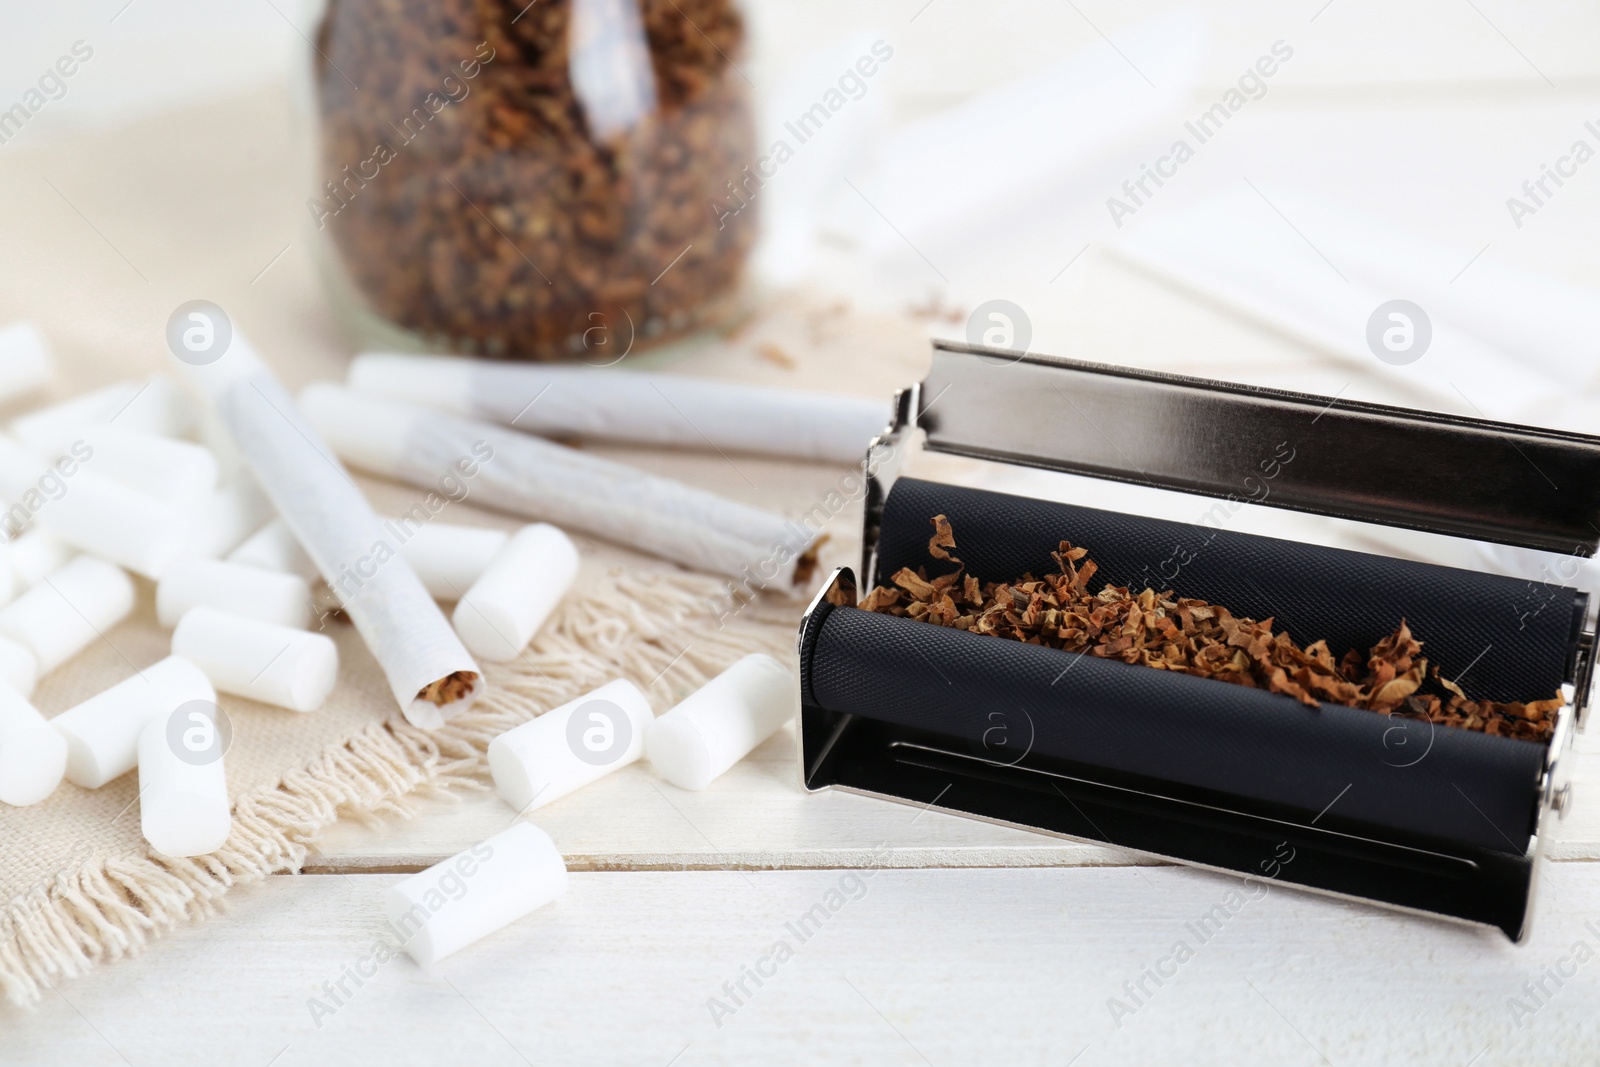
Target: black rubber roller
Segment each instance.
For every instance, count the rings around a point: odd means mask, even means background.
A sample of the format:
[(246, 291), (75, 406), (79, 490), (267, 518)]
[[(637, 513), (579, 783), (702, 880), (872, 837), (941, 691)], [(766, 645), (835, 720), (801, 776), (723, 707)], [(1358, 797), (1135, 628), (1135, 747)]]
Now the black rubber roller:
[[(808, 629), (801, 657), (805, 700), (818, 708), (930, 731), (979, 747), (1003, 723), (1014, 752), (1025, 738), (1030, 754), (1156, 783), (1175, 783), (1305, 823), (1338, 800), (1324, 826), (1366, 827), (1521, 856), (1534, 829), (1545, 745), (1327, 704), (1312, 709), (1287, 696), (848, 608), (827, 607)], [(1566, 676), (1585, 604), (1577, 591), (1465, 571), (902, 478), (887, 501), (880, 538), (879, 575), (929, 562), (934, 574), (948, 566), (926, 556), (931, 515), (948, 514), (968, 572), (986, 581), (1055, 570), (1050, 554), (1064, 538), (1088, 548), (1104, 579), (1119, 585), (1165, 585), (1258, 619), (1270, 616), (1300, 644), (1326, 638), (1335, 655), (1374, 644), (1404, 618), (1448, 677), (1472, 668), (1462, 681), (1470, 695), (1502, 701), (1552, 697)], [(1169, 583), (1149, 576), (1177, 551), (1182, 562)]]

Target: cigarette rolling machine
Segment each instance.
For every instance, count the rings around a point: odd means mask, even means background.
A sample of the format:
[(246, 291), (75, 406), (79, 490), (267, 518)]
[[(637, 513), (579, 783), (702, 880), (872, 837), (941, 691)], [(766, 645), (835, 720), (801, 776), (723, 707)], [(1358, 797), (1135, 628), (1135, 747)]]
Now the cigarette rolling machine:
[[(1589, 557), (1600, 547), (1600, 438), (1548, 430), (985, 348), (937, 342), (928, 378), (899, 393), (891, 425), (871, 445), (861, 578), (841, 567), (805, 613), (798, 638), (801, 670), (800, 772), (807, 790), (836, 788), (1157, 855), (1182, 862), (1492, 927), (1519, 941), (1527, 934), (1539, 851), (1570, 802), (1571, 743), (1587, 709), (1595, 634), (1588, 596), (1571, 588), (1237, 532), (1221, 521), (1184, 524), (897, 475), (912, 445), (934, 451), (1481, 540)], [(1274, 623), (1302, 646), (1323, 638), (1334, 652), (1367, 648), (1407, 620), (1429, 662), (1479, 700), (1518, 701), (1565, 697), (1549, 742), (1523, 740), (1328, 703), (1312, 708), (1288, 696), (858, 609), (858, 593), (927, 562), (932, 515), (948, 515), (967, 573), (990, 582), (1051, 573), (1060, 540), (1089, 548), (1107, 583), (1168, 589)]]

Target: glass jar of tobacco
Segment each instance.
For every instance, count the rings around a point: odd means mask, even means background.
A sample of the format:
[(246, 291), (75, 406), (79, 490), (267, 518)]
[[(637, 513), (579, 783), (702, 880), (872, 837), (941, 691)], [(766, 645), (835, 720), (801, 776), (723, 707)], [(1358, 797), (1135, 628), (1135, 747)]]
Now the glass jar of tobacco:
[(736, 0), (326, 0), (308, 62), (318, 153), (316, 188), (307, 205), (335, 305), (362, 343), (376, 347), (457, 351), (497, 357), (612, 363), (626, 353), (726, 324), (741, 309), (741, 274), (756, 232), (754, 210), (724, 210), (730, 185), (755, 156), (750, 86), (740, 68), (746, 45), (745, 21)]

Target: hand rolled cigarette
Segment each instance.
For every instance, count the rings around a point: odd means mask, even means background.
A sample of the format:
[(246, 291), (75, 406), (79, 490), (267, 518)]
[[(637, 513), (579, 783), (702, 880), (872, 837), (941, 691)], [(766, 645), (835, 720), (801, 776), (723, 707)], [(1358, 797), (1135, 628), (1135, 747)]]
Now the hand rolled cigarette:
[(573, 529), (584, 530), (632, 548), (711, 573), (740, 578), (752, 571), (776, 588), (792, 588), (810, 568), (801, 566), (816, 535), (801, 524), (687, 485), (500, 426), (364, 394), (324, 382), (306, 388), (301, 400), (307, 419), (342, 458), (372, 472), (431, 489), (463, 457), (476, 457), (469, 492), (476, 503)]
[(844, 463), (860, 463), (873, 437), (885, 429), (890, 415), (888, 402), (859, 397), (769, 388), (697, 378), (585, 367), (560, 367), (447, 357), (365, 354), (352, 361), (348, 381), (357, 390), (491, 421), (545, 436), (592, 438), (695, 449), (724, 450)]
[(190, 385), (206, 397), (234, 440), (248, 468), (340, 600), (388, 680), (394, 697), (410, 723), (432, 729), (472, 704), (484, 687), (481, 672), (413, 570), (389, 545), (368, 502), (268, 368), (236, 329), (229, 349), (215, 361), (204, 365), (176, 364)]

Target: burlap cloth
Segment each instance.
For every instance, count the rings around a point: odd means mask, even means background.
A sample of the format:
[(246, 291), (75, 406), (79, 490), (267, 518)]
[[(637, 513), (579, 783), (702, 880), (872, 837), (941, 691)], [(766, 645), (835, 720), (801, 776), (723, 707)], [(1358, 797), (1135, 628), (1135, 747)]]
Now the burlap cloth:
[[(484, 749), (493, 735), (614, 676), (645, 684), (658, 712), (748, 650), (791, 656), (798, 602), (768, 600), (718, 630), (710, 606), (724, 584), (580, 535), (584, 567), (574, 591), (520, 662), (488, 672), (493, 691), (474, 710), (435, 733), (414, 730), (402, 721), (374, 662), (348, 625), (329, 624), (342, 654), (339, 686), (324, 708), (305, 716), (223, 696), (236, 733), (225, 763), (236, 822), (226, 847), (212, 856), (176, 861), (152, 855), (140, 836), (135, 773), (92, 792), (65, 783), (40, 806), (0, 809), (0, 984), (13, 1002), (30, 1004), (52, 983), (133, 952), (176, 924), (213, 914), (230, 887), (298, 867), (318, 833), (339, 817), (401, 811), (418, 792), (484, 784)], [(40, 325), (54, 346), (62, 370), (50, 400), (161, 368), (166, 318), (186, 299), (209, 298), (227, 309), (292, 387), (342, 375), (349, 350), (325, 307), (304, 219), (304, 137), (281, 91), (218, 103), (118, 130), (35, 144), (18, 139), (0, 151), (0, 187), (8, 204), (6, 256), (0, 259), (0, 322), (26, 317)], [(672, 363), (670, 369), (750, 381), (886, 395), (918, 374), (925, 357), (924, 329), (910, 318), (868, 318), (839, 305), (796, 296), (762, 301), (761, 310), (736, 335)], [(733, 457), (609, 450), (605, 453), (797, 518), (838, 487), (844, 469)], [(34, 701), (47, 716), (58, 713), (169, 653), (170, 634), (155, 623), (150, 583), (143, 582), (136, 616), (40, 683)], [(824, 563), (848, 562), (855, 548), (858, 508), (846, 508), (833, 522)], [(418, 490), (361, 479), (375, 505), (400, 511), (421, 498)], [(439, 520), (514, 526), (517, 520), (478, 510), (470, 502), (448, 507)]]

